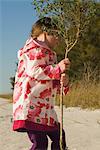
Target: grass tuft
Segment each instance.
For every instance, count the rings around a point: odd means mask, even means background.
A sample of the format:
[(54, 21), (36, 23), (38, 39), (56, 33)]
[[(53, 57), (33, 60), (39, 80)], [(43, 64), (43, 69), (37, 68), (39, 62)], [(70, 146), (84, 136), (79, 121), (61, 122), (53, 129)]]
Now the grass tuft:
[[(67, 107), (80, 107), (84, 109), (86, 108), (93, 109), (100, 109), (100, 83), (97, 84), (93, 83), (89, 83), (87, 84), (83, 82), (81, 82), (77, 84), (73, 84), (70, 88), (70, 90), (66, 96), (64, 96), (64, 98), (63, 102), (66, 108)], [(58, 106), (59, 104), (59, 96), (57, 96), (56, 103)]]
[(0, 98), (3, 98), (9, 100), (9, 102), (12, 102), (12, 94), (11, 93), (9, 94), (0, 94)]

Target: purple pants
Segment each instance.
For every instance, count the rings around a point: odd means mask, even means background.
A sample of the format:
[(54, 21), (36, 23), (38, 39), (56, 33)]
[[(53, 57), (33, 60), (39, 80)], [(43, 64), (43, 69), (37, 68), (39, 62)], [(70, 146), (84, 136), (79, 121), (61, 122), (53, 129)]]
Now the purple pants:
[[(47, 150), (48, 146), (48, 139), (47, 137), (48, 135), (52, 142), (51, 145), (51, 150), (60, 150), (59, 139), (60, 139), (60, 135), (59, 130), (55, 130), (55, 131), (50, 132), (52, 131), (47, 132), (39, 131), (29, 131), (27, 132), (30, 140), (33, 144), (30, 150)], [(65, 137), (65, 133), (63, 129), (63, 150), (67, 150)]]

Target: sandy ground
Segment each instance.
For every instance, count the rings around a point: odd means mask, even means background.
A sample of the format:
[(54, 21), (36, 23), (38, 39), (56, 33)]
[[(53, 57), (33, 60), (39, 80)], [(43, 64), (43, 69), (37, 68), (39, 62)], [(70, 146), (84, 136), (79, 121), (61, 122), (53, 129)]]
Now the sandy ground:
[[(83, 110), (79, 108), (64, 108), (64, 128), (66, 133), (66, 137), (69, 149), (72, 150), (100, 150), (100, 110), (91, 111), (87, 110)], [(11, 121), (12, 115), (12, 104), (8, 102), (8, 101), (4, 99), (0, 99), (0, 150), (29, 150), (29, 149), (31, 146), (31, 144), (27, 137), (26, 133), (21, 133), (13, 132), (12, 129), (12, 125)], [(59, 107), (55, 107), (55, 108), (57, 111), (58, 116), (60, 115), (60, 111)], [(49, 141), (49, 146), (48, 150), (50, 150), (50, 143)]]

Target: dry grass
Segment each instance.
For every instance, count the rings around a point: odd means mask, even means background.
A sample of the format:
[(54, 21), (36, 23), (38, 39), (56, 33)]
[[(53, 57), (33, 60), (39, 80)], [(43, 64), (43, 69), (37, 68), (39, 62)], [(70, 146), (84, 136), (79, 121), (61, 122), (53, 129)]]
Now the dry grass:
[[(67, 107), (79, 107), (83, 108), (96, 109), (100, 109), (100, 83), (97, 84), (93, 83), (84, 84), (84, 82), (81, 82), (77, 84), (73, 84), (70, 89), (69, 93), (65, 96), (64, 97), (64, 105)], [(59, 105), (59, 98), (57, 98), (57, 100), (56, 104)]]
[(0, 98), (3, 98), (9, 100), (9, 102), (12, 102), (12, 94), (11, 93), (9, 94), (0, 94)]

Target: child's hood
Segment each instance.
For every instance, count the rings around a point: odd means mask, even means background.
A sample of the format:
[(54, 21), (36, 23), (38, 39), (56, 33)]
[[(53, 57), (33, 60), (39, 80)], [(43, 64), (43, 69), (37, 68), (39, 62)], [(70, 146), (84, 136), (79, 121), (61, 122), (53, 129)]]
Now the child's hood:
[(18, 58), (20, 61), (23, 57), (23, 54), (27, 52), (32, 46), (33, 48), (33, 41), (32, 43), (33, 39), (31, 38), (29, 38), (26, 42), (23, 48), (19, 49), (18, 54)]

